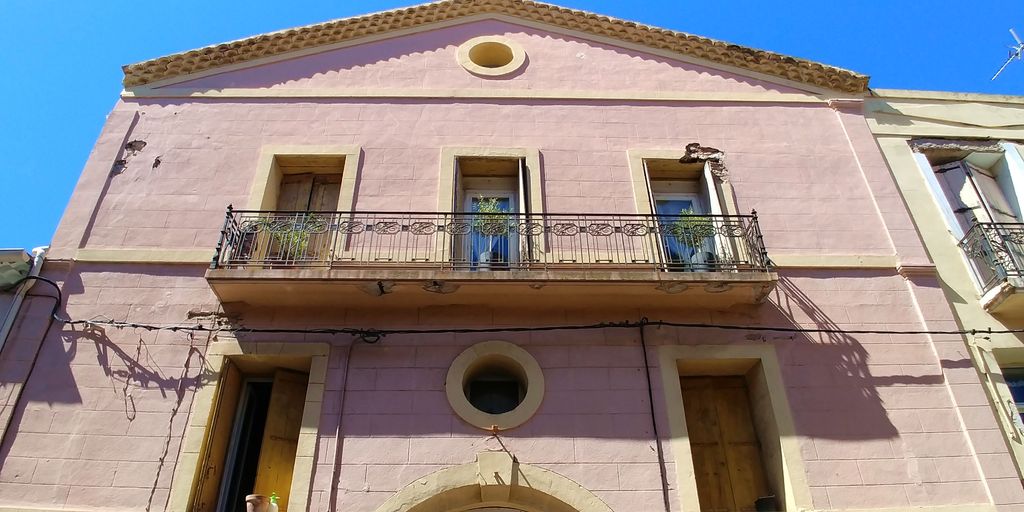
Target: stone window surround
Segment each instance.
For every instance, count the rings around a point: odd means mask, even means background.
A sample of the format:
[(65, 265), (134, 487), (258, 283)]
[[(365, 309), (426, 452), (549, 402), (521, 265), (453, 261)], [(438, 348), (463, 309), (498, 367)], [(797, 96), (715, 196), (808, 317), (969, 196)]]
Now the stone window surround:
[(251, 210), (273, 210), (276, 206), (277, 193), (283, 172), (277, 161), (278, 157), (315, 157), (334, 156), (343, 158), (342, 180), (337, 211), (354, 211), (354, 205), (356, 185), (359, 177), (361, 150), (360, 146), (350, 145), (264, 145), (261, 149), (256, 171), (245, 208)]
[[(967, 234), (956, 219), (956, 215), (946, 198), (928, 156), (929, 152), (942, 150), (999, 154), (1005, 162), (1014, 185), (1015, 201), (1024, 207), (1024, 155), (1018, 142), (1003, 140), (982, 140), (930, 137), (911, 138), (907, 142), (916, 163), (950, 234), (958, 241), (963, 239)], [(983, 283), (973, 268), (973, 263), (966, 253), (961, 250), (959, 256), (962, 263), (968, 269), (967, 273), (979, 294), (984, 288)], [(982, 304), (990, 304), (1002, 291), (998, 286), (981, 295), (979, 299)]]
[(441, 152), (438, 185), (437, 212), (452, 212), (455, 197), (456, 163), (459, 158), (525, 159), (525, 170), (528, 174), (527, 178), (529, 190), (525, 191), (529, 197), (530, 213), (539, 214), (544, 214), (544, 204), (542, 192), (542, 182), (540, 158), (540, 151), (536, 148), (479, 147), (442, 147)]
[(695, 472), (687, 430), (679, 378), (691, 373), (683, 366), (701, 366), (720, 375), (743, 375), (751, 371), (759, 378), (771, 399), (770, 409), (774, 432), (766, 433), (759, 428), (759, 434), (765, 436), (762, 446), (773, 441), (766, 436), (777, 433), (777, 443), (782, 464), (782, 474), (773, 474), (772, 468), (766, 468), (770, 482), (782, 482), (782, 489), (775, 489), (784, 510), (812, 510), (812, 500), (779, 364), (774, 347), (761, 345), (704, 345), (680, 346), (675, 345), (659, 347), (659, 361), (670, 432), (670, 447), (676, 466), (676, 485), (683, 510), (700, 510), (696, 481), (692, 476)]
[[(523, 348), (506, 341), (493, 340), (477, 343), (467, 348), (456, 357), (450, 366), (446, 378), (445, 392), (449, 403), (456, 414), (463, 420), (471, 425), (486, 430), (504, 430), (518, 427), (530, 419), (540, 407), (545, 391), (545, 385), (543, 373), (535, 358)], [(499, 358), (512, 361), (520, 367), (524, 376), (526, 392), (521, 403), (514, 410), (501, 414), (489, 414), (475, 408), (469, 401), (465, 394), (464, 385), (466, 374), (480, 363), (489, 358)]]
[[(458, 47), (456, 55), (457, 62), (465, 69), (475, 75), (486, 77), (499, 77), (510, 74), (521, 69), (526, 62), (526, 54), (522, 46), (506, 37), (500, 36), (479, 36), (468, 40)], [(496, 67), (486, 67), (473, 60), (472, 51), (479, 46), (488, 44), (505, 46), (511, 53), (511, 60), (506, 64)]]
[(207, 440), (208, 428), (216, 403), (219, 379), (227, 358), (234, 356), (260, 356), (265, 362), (272, 363), (275, 357), (309, 358), (310, 366), (307, 391), (296, 452), (296, 457), (291, 486), (289, 509), (306, 510), (312, 479), (330, 346), (326, 343), (291, 343), (239, 342), (222, 334), (219, 341), (211, 343), (207, 350), (204, 371), (210, 372), (208, 378), (202, 381), (194, 395), (192, 409), (183, 438), (171, 484), (167, 510), (188, 510), (199, 478), (202, 451)]
[(645, 172), (644, 160), (673, 160), (677, 161), (683, 158), (690, 158), (696, 161), (704, 161), (711, 165), (715, 188), (718, 192), (723, 215), (739, 215), (732, 188), (728, 178), (728, 171), (723, 161), (724, 157), (719, 151), (714, 155), (695, 154), (692, 149), (701, 150), (714, 148), (704, 148), (694, 142), (683, 147), (672, 149), (627, 149), (627, 156), (630, 175), (633, 186), (633, 194), (637, 213), (649, 215), (653, 213), (648, 191), (649, 187), (648, 178)]

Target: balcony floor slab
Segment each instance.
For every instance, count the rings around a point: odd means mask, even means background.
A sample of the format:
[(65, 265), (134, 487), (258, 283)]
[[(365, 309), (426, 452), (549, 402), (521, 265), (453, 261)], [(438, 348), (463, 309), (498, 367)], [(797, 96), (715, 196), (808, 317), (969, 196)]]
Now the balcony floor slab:
[(520, 301), (535, 306), (564, 306), (568, 300), (575, 306), (609, 306), (654, 307), (677, 306), (708, 308), (725, 308), (735, 304), (759, 304), (776, 285), (779, 276), (773, 272), (668, 272), (653, 270), (620, 270), (590, 269), (486, 271), (474, 272), (431, 269), (402, 269), (256, 268), (214, 268), (207, 272), (207, 280), (224, 303), (276, 307), (409, 307), (444, 304), (499, 304)]

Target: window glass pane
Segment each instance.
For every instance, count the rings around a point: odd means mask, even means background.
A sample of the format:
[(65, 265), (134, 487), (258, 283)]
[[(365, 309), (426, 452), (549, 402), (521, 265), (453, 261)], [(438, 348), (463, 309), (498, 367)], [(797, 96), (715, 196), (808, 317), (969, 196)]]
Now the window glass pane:
[(1024, 368), (1010, 368), (1003, 370), (1003, 376), (1009, 388), (1015, 403), (1020, 405), (1024, 405)]
[(518, 382), (511, 380), (474, 380), (469, 385), (468, 399), (475, 408), (489, 414), (500, 414), (514, 410), (520, 403)]
[[(507, 268), (511, 256), (509, 232), (515, 222), (515, 218), (510, 216), (492, 215), (486, 215), (473, 218), (474, 227), (470, 243), (471, 252), (470, 259), (473, 269), (480, 270), (491, 270)], [(512, 211), (512, 202), (510, 197), (479, 196), (471, 198), (471, 212), (499, 213)]]
[(686, 212), (699, 213), (692, 199), (655, 199), (655, 210), (659, 217), (659, 222), (662, 232), (662, 242), (667, 266), (671, 269), (680, 269), (691, 262), (692, 257), (696, 251), (695, 246), (700, 245), (698, 241), (689, 233), (681, 231), (678, 216)]

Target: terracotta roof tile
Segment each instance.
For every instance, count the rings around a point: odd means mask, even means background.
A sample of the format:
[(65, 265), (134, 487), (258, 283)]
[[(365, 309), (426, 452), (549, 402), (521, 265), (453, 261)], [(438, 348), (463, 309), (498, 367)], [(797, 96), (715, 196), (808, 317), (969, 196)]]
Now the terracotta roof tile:
[(444, 0), (416, 6), (332, 21), (255, 36), (123, 66), (125, 87), (137, 86), (219, 67), (384, 33), (479, 14), (501, 14), (683, 54), (713, 62), (842, 92), (859, 93), (867, 91), (868, 77), (851, 71), (806, 60), (732, 44), (707, 38), (529, 0)]

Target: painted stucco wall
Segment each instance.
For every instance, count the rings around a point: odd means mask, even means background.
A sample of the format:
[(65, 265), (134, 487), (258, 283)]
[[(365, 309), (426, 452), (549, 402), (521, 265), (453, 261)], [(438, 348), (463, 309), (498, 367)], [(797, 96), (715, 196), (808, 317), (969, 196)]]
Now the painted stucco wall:
[[(543, 367), (548, 391), (538, 414), (525, 425), (500, 437), (521, 462), (551, 469), (578, 482), (617, 510), (659, 510), (661, 497), (637, 332), (633, 329), (522, 334), (392, 336), (377, 345), (356, 344), (346, 362), (348, 337), (298, 335), (251, 338), (260, 341), (323, 341), (332, 343), (310, 510), (326, 510), (340, 420), (342, 436), (339, 502), (341, 510), (372, 511), (394, 491), (439, 468), (472, 461), (477, 452), (499, 448), (491, 435), (466, 425), (451, 412), (443, 393), (444, 374), (457, 353), (474, 342), (501, 338), (526, 348)], [(977, 467), (982, 463), (996, 499), (1014, 499), (1019, 484), (994, 420), (958, 337), (932, 341), (922, 336), (855, 336), (751, 335), (716, 331), (649, 328), (650, 361), (657, 361), (656, 347), (663, 344), (772, 344), (778, 353), (816, 509), (981, 503), (989, 501)], [(7, 505), (81, 508), (99, 503), (120, 510), (163, 509), (194, 389), (212, 379), (201, 358), (210, 339), (178, 333), (117, 330), (75, 332), (51, 333), (13, 421), (16, 428), (4, 450), (0, 486)], [(319, 327), (346, 324), (388, 327), (466, 327), (570, 324), (647, 317), (681, 321), (874, 328), (919, 328), (914, 297), (904, 278), (882, 270), (843, 272), (826, 271), (789, 271), (768, 304), (723, 311), (632, 310), (535, 310), (519, 306), (495, 309), (457, 306), (410, 309), (285, 312), (254, 311), (241, 320), (249, 327)], [(67, 314), (80, 319), (98, 315), (157, 323), (180, 323), (189, 311), (216, 305), (199, 268), (84, 264), (66, 273)], [(5, 351), (4, 386), (26, 369), (28, 361), (16, 359), (38, 343), (45, 299), (34, 299), (10, 353)], [(927, 314), (941, 317), (946, 304), (934, 280), (924, 280), (913, 287)], [(662, 435), (668, 432), (658, 371), (654, 366), (655, 397)], [(671, 451), (667, 451), (673, 499), (677, 499)], [(979, 431), (965, 436), (965, 426)]]
[[(946, 198), (936, 197), (927, 185), (924, 174), (909, 144), (912, 139), (987, 139), (1017, 141), (1017, 145), (1009, 144), (1008, 151), (1019, 151), (1019, 141), (1024, 140), (1024, 130), (1019, 129), (1018, 122), (1024, 110), (1024, 100), (1018, 97), (966, 94), (887, 90), (878, 92), (867, 103), (868, 123), (877, 140), (938, 271), (944, 285), (943, 289), (959, 324), (975, 326), (979, 329), (1017, 329), (1024, 326), (1024, 317), (1013, 310), (997, 316), (986, 311), (982, 304), (981, 289), (972, 277), (973, 272), (937, 206)], [(1024, 357), (1024, 340), (1016, 334), (987, 334), (972, 338), (970, 353), (975, 365), (983, 371), (989, 406), (995, 411), (1008, 443), (1015, 454), (1018, 474), (1024, 466), (1024, 445), (1007, 409), (1001, 405), (1012, 399), (999, 371), (998, 365), (1017, 366)]]
[(128, 138), (148, 141), (145, 150), (131, 158), (124, 173), (111, 177), (86, 236), (84, 248), (213, 248), (228, 204), (245, 205), (261, 146), (266, 144), (361, 145), (364, 155), (355, 196), (358, 211), (434, 211), (441, 146), (532, 147), (542, 150), (545, 212), (635, 213), (635, 202), (626, 150), (676, 148), (684, 141), (698, 141), (726, 152), (739, 207), (746, 213), (756, 208), (766, 230), (774, 234), (765, 241), (772, 253), (890, 255), (895, 254), (835, 113), (825, 106), (620, 105), (598, 108), (584, 104), (553, 104), (549, 102), (405, 103), (344, 101), (300, 102), (274, 100), (254, 102), (208, 102), (180, 105), (165, 101), (124, 102), (116, 108), (140, 115)]
[[(521, 303), (499, 308), (459, 305), (456, 293), (421, 309), (373, 308), (324, 311), (252, 310), (235, 320), (251, 327), (468, 327), (573, 324), (647, 318), (681, 321), (862, 329), (951, 329), (957, 326), (934, 275), (897, 272), (896, 266), (928, 266), (927, 256), (857, 104), (834, 108), (814, 96), (795, 104), (758, 96), (763, 89), (794, 92), (731, 74), (499, 23), (487, 22), (197, 81), (190, 87), (378, 87), (385, 75), (410, 90), (428, 85), (422, 70), (408, 71), (407, 65), (443, 68), (429, 77), (443, 87), (676, 90), (750, 92), (748, 100), (611, 101), (483, 99), (347, 98), (342, 91), (322, 98), (126, 98), (114, 108), (57, 232), (45, 274), (62, 282), (69, 317), (180, 324), (190, 312), (219, 308), (200, 263), (76, 262), (83, 249), (128, 249), (152, 255), (212, 254), (227, 204), (245, 205), (263, 145), (359, 145), (362, 150), (357, 210), (434, 210), (442, 146), (539, 148), (546, 212), (634, 212), (635, 201), (625, 152), (631, 149), (676, 149), (692, 141), (724, 150), (740, 210), (757, 209), (770, 256), (784, 263), (778, 288), (763, 305), (717, 310), (679, 307), (667, 293), (663, 308), (598, 310), (572, 307), (538, 310)], [(500, 437), (521, 462), (555, 470), (592, 491), (616, 511), (660, 510), (661, 496), (637, 331), (631, 329), (523, 334), (392, 336), (375, 345), (356, 344), (345, 336), (295, 335), (264, 337), (253, 341), (320, 341), (332, 344), (309, 509), (326, 511), (336, 476), (339, 511), (372, 511), (394, 492), (433, 470), (470, 461), (480, 451), (500, 449), (494, 437), (461, 423), (444, 399), (444, 373), (459, 351), (478, 340), (502, 339), (522, 346), (540, 362), (548, 390), (537, 417)], [(778, 354), (814, 510), (943, 506), (966, 511), (968, 504), (1023, 504), (1024, 494), (961, 336), (812, 336), (652, 328), (647, 334), (652, 362), (660, 345), (771, 345)], [(212, 379), (202, 357), (214, 339), (164, 331), (53, 328), (17, 405), (10, 402), (28, 374), (42, 338), (47, 299), (33, 298), (0, 362), (0, 396), (13, 420), (0, 452), (0, 505), (59, 509), (164, 510), (195, 390)], [(531, 58), (527, 71), (510, 80), (482, 81), (455, 68), (453, 40), (498, 30), (521, 41)], [(680, 507), (658, 364), (653, 376), (657, 420), (664, 438), (674, 511)], [(128, 140), (146, 140), (143, 151), (127, 156), (122, 147)], [(127, 160), (122, 173), (110, 173), (115, 159)], [(623, 80), (632, 70), (653, 80)], [(576, 61), (597, 62), (592, 71)]]

